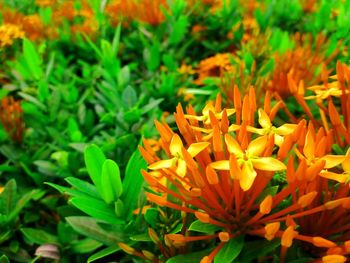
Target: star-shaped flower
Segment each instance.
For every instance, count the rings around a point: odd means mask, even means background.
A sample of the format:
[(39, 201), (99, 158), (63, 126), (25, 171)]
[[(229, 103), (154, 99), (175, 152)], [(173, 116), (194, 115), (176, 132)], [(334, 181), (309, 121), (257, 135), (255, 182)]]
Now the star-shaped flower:
[(154, 170), (172, 168), (176, 167), (176, 173), (183, 178), (186, 174), (187, 168), (186, 162), (183, 155), (183, 150), (187, 151), (191, 157), (195, 157), (197, 155), (207, 147), (211, 144), (207, 142), (202, 142), (194, 143), (189, 146), (187, 150), (184, 147), (180, 137), (175, 133), (172, 138), (169, 146), (169, 150), (173, 158), (169, 159), (163, 160), (158, 161), (152, 164), (147, 168)]
[(275, 144), (279, 146), (280, 145), (282, 144), (283, 140), (283, 136), (290, 134), (294, 131), (297, 126), (296, 124), (283, 124), (282, 126), (278, 127), (273, 126), (269, 117), (266, 112), (262, 109), (259, 109), (258, 112), (259, 117), (258, 121), (262, 128), (256, 128), (251, 126), (247, 126), (247, 130), (254, 133), (261, 135), (268, 135), (273, 134), (274, 136)]
[(215, 169), (222, 170), (229, 170), (231, 174), (235, 174), (237, 179), (240, 181), (240, 185), (243, 190), (246, 191), (250, 189), (257, 175), (257, 173), (255, 169), (267, 171), (276, 171), (285, 170), (286, 168), (285, 164), (278, 160), (272, 157), (261, 157), (267, 145), (267, 136), (263, 136), (259, 137), (252, 141), (250, 143), (245, 151), (241, 147), (237, 141), (232, 137), (226, 133), (225, 137), (225, 141), (228, 150), (231, 155), (230, 160), (225, 160), (214, 162), (210, 165)]

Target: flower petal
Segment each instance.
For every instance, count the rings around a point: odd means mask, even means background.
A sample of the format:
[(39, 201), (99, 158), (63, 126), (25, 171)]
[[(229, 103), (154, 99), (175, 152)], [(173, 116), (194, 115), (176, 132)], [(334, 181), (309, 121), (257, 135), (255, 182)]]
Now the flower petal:
[(281, 135), (286, 135), (290, 134), (296, 129), (297, 125), (295, 124), (285, 124), (283, 125), (279, 126), (281, 127), (276, 128), (276, 134)]
[(259, 157), (261, 158), (251, 159), (251, 160), (253, 164), (254, 168), (261, 170), (268, 171), (277, 171), (284, 170), (286, 169), (286, 165), (282, 162), (272, 157)]
[(231, 136), (227, 134), (225, 134), (225, 142), (227, 146), (227, 148), (229, 152), (235, 154), (235, 155), (239, 155), (243, 154), (243, 152), (240, 146), (236, 140)]
[(195, 143), (191, 144), (187, 150), (189, 154), (193, 157), (200, 153), (202, 151), (211, 144), (207, 142), (198, 142), (200, 143)]
[(342, 165), (344, 172), (350, 172), (350, 149), (349, 149), (346, 155), (346, 157), (344, 161), (343, 160)]
[(247, 152), (249, 156), (259, 156), (263, 153), (266, 148), (267, 142), (267, 136), (261, 136), (250, 142), (249, 146), (248, 144)]
[(212, 168), (219, 170), (230, 170), (230, 165), (228, 160), (223, 160), (221, 161), (213, 162), (210, 164)]
[(326, 162), (325, 167), (323, 168), (328, 169), (334, 167), (340, 164), (345, 160), (346, 156), (340, 155), (327, 155), (319, 159), (321, 160), (325, 160)]
[(249, 190), (251, 187), (254, 181), (257, 174), (253, 167), (252, 163), (248, 161), (249, 162), (244, 162), (241, 176), (240, 183), (241, 188), (245, 191)]
[(247, 126), (247, 131), (257, 134), (261, 135), (265, 135), (266, 133), (267, 132), (263, 129), (257, 128), (251, 126)]
[(259, 124), (260, 124), (262, 128), (267, 129), (271, 128), (272, 126), (272, 124), (269, 117), (263, 109), (259, 109), (258, 111), (259, 119), (258, 118)]
[(170, 167), (174, 166), (174, 162), (176, 159), (177, 158), (173, 158), (171, 159), (161, 160), (157, 162), (153, 163), (147, 167), (150, 168), (148, 169), (154, 170), (170, 168)]
[(345, 183), (347, 178), (346, 174), (339, 174), (327, 171), (323, 171), (320, 173), (320, 177), (321, 176), (328, 179), (334, 180), (340, 183)]
[(176, 171), (176, 172), (180, 177), (184, 177), (185, 176), (187, 171), (187, 167), (186, 162), (182, 159), (178, 159), (178, 163), (177, 163), (178, 165)]
[(177, 156), (182, 154), (181, 150), (183, 146), (183, 144), (179, 135), (175, 134), (174, 134), (171, 140), (169, 148), (170, 152), (173, 156)]
[(306, 159), (311, 160), (313, 160), (315, 156), (315, 152), (314, 154), (315, 148), (315, 143), (313, 135), (310, 130), (307, 133), (305, 143), (303, 150), (303, 154), (305, 155)]

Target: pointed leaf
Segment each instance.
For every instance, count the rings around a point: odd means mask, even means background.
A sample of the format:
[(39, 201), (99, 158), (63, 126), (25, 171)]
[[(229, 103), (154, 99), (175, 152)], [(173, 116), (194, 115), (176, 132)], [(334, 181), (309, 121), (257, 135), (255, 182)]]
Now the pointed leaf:
[(96, 219), (89, 217), (83, 217), (73, 216), (71, 217), (67, 217), (66, 219), (68, 223), (72, 226), (74, 230), (83, 235), (94, 239), (103, 243), (104, 244), (109, 245), (113, 245), (124, 240), (123, 236), (114, 232), (107, 231), (101, 228), (97, 223)]
[(92, 255), (88, 258), (87, 263), (90, 263), (99, 259), (101, 259), (116, 252), (120, 250), (120, 247), (118, 245), (115, 245), (108, 247)]
[(221, 228), (215, 225), (204, 223), (198, 220), (196, 220), (190, 225), (189, 230), (198, 232), (210, 234), (214, 233), (219, 230), (221, 229)]
[(102, 196), (106, 203), (110, 203), (117, 200), (121, 195), (123, 190), (121, 181), (119, 168), (117, 164), (113, 161), (108, 159), (104, 162), (102, 167), (101, 184)]
[(244, 245), (244, 236), (240, 236), (233, 239), (232, 239), (224, 245), (215, 257), (214, 259), (214, 263), (231, 263), (240, 253)]
[(70, 201), (73, 205), (82, 211), (91, 216), (97, 219), (99, 219), (107, 222), (113, 224), (122, 224), (125, 222), (122, 220), (118, 219), (115, 213), (113, 208), (107, 205), (102, 201), (97, 200), (97, 199), (85, 197), (75, 197), (70, 200)]
[(101, 184), (101, 178), (102, 168), (103, 164), (106, 159), (101, 149), (95, 145), (93, 144), (86, 147), (84, 153), (85, 164), (87, 168), (89, 175), (97, 189), (100, 194), (102, 193)]

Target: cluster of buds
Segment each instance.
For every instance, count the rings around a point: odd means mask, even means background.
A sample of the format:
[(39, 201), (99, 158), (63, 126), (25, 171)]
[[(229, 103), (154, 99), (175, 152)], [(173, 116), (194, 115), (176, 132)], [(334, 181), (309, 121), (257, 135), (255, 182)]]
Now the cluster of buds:
[(22, 142), (24, 130), (23, 113), (21, 106), (19, 101), (17, 101), (12, 97), (6, 97), (2, 99), (0, 107), (0, 120), (4, 129), (12, 140), (19, 143)]

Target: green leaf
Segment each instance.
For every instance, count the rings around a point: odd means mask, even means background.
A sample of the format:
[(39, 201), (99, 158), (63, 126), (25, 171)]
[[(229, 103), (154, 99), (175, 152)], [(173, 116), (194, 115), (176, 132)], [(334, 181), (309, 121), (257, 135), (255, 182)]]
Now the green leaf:
[(10, 263), (10, 262), (7, 256), (6, 255), (2, 255), (0, 258), (0, 263)]
[(38, 84), (38, 96), (40, 100), (40, 101), (44, 101), (48, 99), (50, 95), (49, 90), (48, 83), (43, 79), (41, 79)]
[(8, 231), (2, 232), (0, 234), (0, 244), (1, 244), (12, 237), (12, 231), (10, 230), (6, 230)]
[[(13, 208), (9, 214), (8, 219), (10, 221), (15, 220), (25, 206), (31, 199), (35, 199), (37, 194), (41, 192), (40, 191), (39, 189), (35, 189), (21, 196), (21, 198), (17, 201), (14, 210)], [(43, 191), (42, 193), (44, 193)]]
[(16, 194), (17, 190), (16, 181), (13, 179), (11, 179), (11, 180), (7, 182), (2, 193), (0, 195), (0, 214), (8, 215), (14, 209), (16, 202)]
[(100, 199), (101, 197), (97, 191), (95, 186), (87, 182), (77, 178), (73, 177), (68, 177), (64, 180), (67, 182), (78, 190), (88, 195), (97, 199)]
[(173, 29), (169, 38), (169, 44), (177, 44), (182, 41), (184, 37), (187, 30), (189, 24), (187, 16), (181, 15), (177, 21), (174, 21), (176, 22), (172, 24)]
[(87, 168), (88, 173), (91, 179), (95, 185), (99, 193), (102, 195), (101, 178), (102, 168), (103, 164), (106, 159), (101, 149), (95, 145), (93, 144), (86, 147), (84, 153), (85, 164)]
[(113, 245), (117, 243), (118, 242), (123, 242), (124, 240), (122, 233), (117, 233), (109, 231), (106, 231), (100, 227), (97, 223), (96, 219), (88, 217), (81, 217), (76, 216), (72, 217), (67, 217), (66, 219), (68, 223), (72, 226), (74, 230), (81, 234), (101, 242), (104, 244), (109, 245)]
[(119, 199), (114, 203), (115, 207), (115, 212), (117, 216), (121, 218), (125, 216), (125, 207), (123, 202), (121, 202), (123, 201)]
[(21, 232), (25, 235), (25, 237), (29, 239), (29, 241), (33, 242), (33, 243), (41, 245), (46, 244), (59, 244), (57, 237), (44, 231), (45, 230), (41, 230), (30, 228), (20, 228)]
[(189, 230), (198, 232), (205, 233), (209, 234), (214, 233), (219, 230), (221, 229), (221, 228), (215, 225), (204, 223), (198, 220), (196, 220), (190, 225)]
[(137, 96), (137, 94), (134, 88), (129, 85), (123, 90), (122, 97), (123, 101), (128, 108), (130, 108), (134, 106), (137, 102), (138, 101)]
[(120, 250), (120, 247), (118, 245), (114, 245), (109, 247), (108, 247), (92, 255), (88, 258), (87, 263), (89, 263), (103, 258), (116, 252)]
[(81, 240), (72, 242), (71, 244), (71, 248), (74, 253), (83, 254), (89, 253), (95, 250), (103, 245), (102, 243), (92, 239), (88, 238)]
[(250, 52), (246, 52), (243, 57), (245, 65), (246, 71), (247, 69), (250, 74), (251, 70), (254, 60), (254, 58)]
[(114, 201), (119, 200), (117, 199), (121, 196), (123, 189), (122, 183), (121, 181), (119, 168), (118, 165), (112, 160), (108, 159), (103, 163), (102, 169), (101, 182), (101, 186), (102, 192), (101, 194), (106, 203), (110, 204)]
[(259, 203), (264, 200), (266, 196), (270, 195), (272, 196), (276, 195), (277, 192), (279, 187), (277, 184), (276, 186), (272, 186), (264, 189), (260, 194), (255, 201), (257, 203)]
[(18, 96), (19, 95), (24, 99), (32, 103), (40, 109), (40, 110), (45, 111), (46, 111), (46, 106), (35, 97), (23, 92), (18, 92)]
[(144, 57), (147, 67), (150, 71), (154, 71), (159, 68), (160, 62), (160, 43), (155, 39), (153, 40), (153, 44), (152, 46), (148, 46), (144, 51)]
[(215, 257), (214, 259), (214, 263), (231, 263), (240, 253), (241, 252), (244, 245), (244, 236), (242, 235), (232, 239), (224, 245)]
[(251, 262), (260, 257), (269, 254), (274, 250), (280, 245), (280, 241), (276, 240), (274, 241), (270, 241), (263, 239), (265, 240), (259, 240), (255, 241), (247, 242), (244, 244), (244, 248), (240, 254), (239, 257), (239, 262), (246, 263)]
[(126, 211), (129, 217), (131, 216), (134, 209), (136, 208), (144, 181), (143, 177), (141, 173), (141, 169), (146, 169), (147, 165), (146, 161), (142, 157), (138, 149), (132, 154), (132, 155), (127, 165), (125, 175), (123, 182), (123, 192), (122, 199), (126, 208)]
[(130, 239), (137, 242), (150, 242), (152, 241), (149, 235), (147, 234), (149, 233), (145, 233), (141, 234), (130, 236)]
[(161, 99), (157, 99), (157, 100), (150, 99), (150, 102), (142, 108), (141, 114), (144, 114), (152, 110), (157, 107), (158, 107), (158, 105), (164, 100), (162, 97)]
[(72, 204), (80, 210), (89, 215), (97, 219), (113, 224), (122, 224), (125, 222), (116, 216), (113, 208), (107, 205), (102, 201), (97, 200), (97, 199), (85, 197), (73, 197), (70, 201), (71, 205)]
[(147, 223), (151, 225), (154, 228), (156, 228), (156, 225), (159, 220), (159, 213), (158, 209), (154, 208), (150, 208), (146, 210), (144, 217)]
[(206, 256), (211, 252), (211, 249), (201, 251), (192, 253), (180, 255), (178, 255), (167, 260), (166, 263), (196, 263), (200, 262), (201, 259)]
[(270, 58), (268, 62), (261, 67), (259, 74), (259, 76), (264, 76), (269, 73), (274, 69), (274, 59), (272, 58)]
[(23, 39), (23, 52), (25, 61), (27, 66), (31, 73), (33, 78), (37, 80), (38, 80), (42, 77), (43, 73), (43, 72), (41, 68), (41, 59), (39, 55), (31, 41), (27, 39)]

